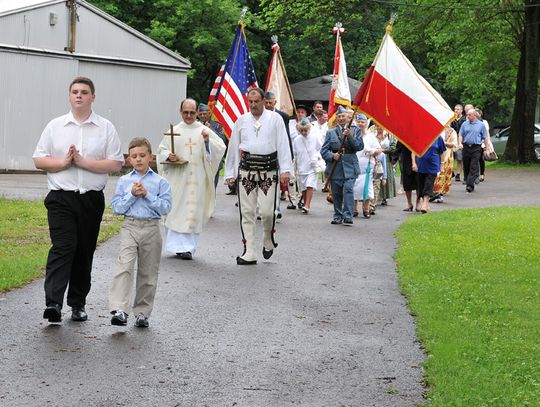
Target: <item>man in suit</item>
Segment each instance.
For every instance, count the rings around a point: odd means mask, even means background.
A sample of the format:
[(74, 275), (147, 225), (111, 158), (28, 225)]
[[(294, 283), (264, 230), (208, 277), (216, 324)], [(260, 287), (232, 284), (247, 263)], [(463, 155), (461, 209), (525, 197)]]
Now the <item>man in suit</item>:
[[(353, 224), (353, 216), (354, 200), (353, 189), (356, 179), (360, 173), (360, 169), (356, 152), (362, 150), (364, 146), (361, 134), (358, 127), (349, 127), (349, 120), (353, 112), (347, 110), (340, 106), (337, 112), (337, 126), (327, 131), (325, 140), (320, 152), (322, 157), (327, 163), (325, 175), (331, 178), (330, 183), (333, 196), (334, 214), (331, 224), (344, 224), (349, 225)], [(336, 165), (330, 177), (330, 170)]]

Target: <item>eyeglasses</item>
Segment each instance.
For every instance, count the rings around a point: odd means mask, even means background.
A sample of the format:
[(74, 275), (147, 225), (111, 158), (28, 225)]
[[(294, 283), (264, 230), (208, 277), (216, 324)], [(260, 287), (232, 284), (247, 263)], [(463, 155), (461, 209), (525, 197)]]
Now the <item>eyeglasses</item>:
[(195, 115), (198, 113), (194, 111), (182, 111), (182, 114), (189, 115)]

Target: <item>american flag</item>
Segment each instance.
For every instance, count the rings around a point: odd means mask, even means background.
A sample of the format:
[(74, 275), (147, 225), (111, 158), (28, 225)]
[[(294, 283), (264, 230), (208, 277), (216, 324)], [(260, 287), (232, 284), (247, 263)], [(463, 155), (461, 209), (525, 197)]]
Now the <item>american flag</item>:
[(209, 105), (216, 120), (220, 122), (227, 137), (230, 138), (233, 126), (238, 118), (249, 111), (247, 96), (248, 89), (259, 87), (257, 81), (252, 62), (246, 42), (243, 24), (239, 24), (233, 45), (225, 62), (221, 68), (215, 81), (209, 97)]

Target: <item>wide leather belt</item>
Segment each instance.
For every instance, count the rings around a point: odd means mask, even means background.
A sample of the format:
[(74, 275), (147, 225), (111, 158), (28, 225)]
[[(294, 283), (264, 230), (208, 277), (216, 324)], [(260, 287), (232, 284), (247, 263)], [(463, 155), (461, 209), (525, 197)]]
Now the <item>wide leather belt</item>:
[(277, 170), (278, 166), (277, 152), (272, 153), (267, 155), (256, 154), (252, 154), (248, 152), (243, 152), (241, 157), (240, 164), (240, 169), (250, 171), (268, 171)]

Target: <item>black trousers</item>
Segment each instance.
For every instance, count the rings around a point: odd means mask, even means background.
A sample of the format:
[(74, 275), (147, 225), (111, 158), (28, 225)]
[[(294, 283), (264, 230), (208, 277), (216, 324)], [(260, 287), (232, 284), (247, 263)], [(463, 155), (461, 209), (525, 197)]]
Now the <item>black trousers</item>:
[(64, 294), (68, 285), (67, 304), (72, 307), (86, 305), (86, 297), (90, 290), (91, 282), (91, 268), (104, 209), (104, 195), (102, 191), (92, 191), (82, 194), (71, 191), (56, 191), (52, 190), (45, 199), (45, 205), (47, 209), (50, 235), (52, 246), (48, 255), (44, 287), (47, 307), (52, 303), (63, 304)]
[(468, 189), (474, 190), (476, 177), (479, 177), (479, 172), (480, 168), (479, 163), (482, 152), (482, 148), (481, 145), (471, 145), (463, 144), (463, 159), (464, 179), (466, 182)]

